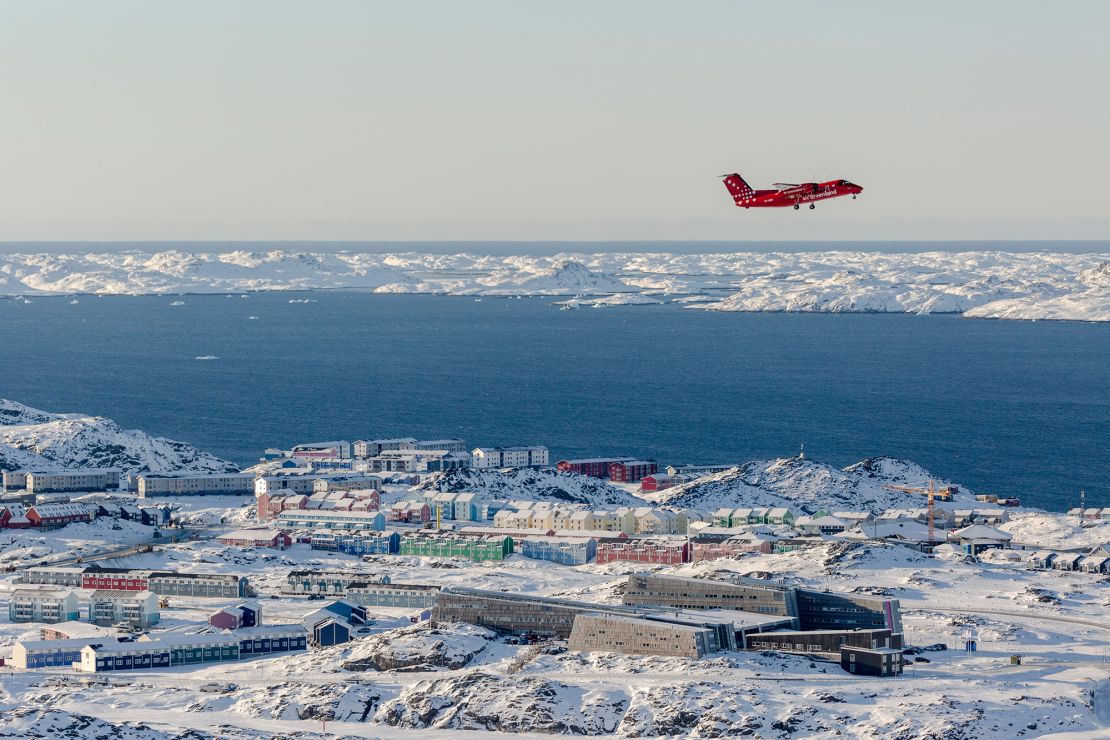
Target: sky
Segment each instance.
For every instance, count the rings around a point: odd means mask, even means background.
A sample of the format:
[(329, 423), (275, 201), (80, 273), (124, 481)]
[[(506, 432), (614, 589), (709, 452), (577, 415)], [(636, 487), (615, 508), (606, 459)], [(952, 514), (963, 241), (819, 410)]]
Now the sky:
[[(0, 0), (0, 242), (51, 240), (122, 241), (169, 240), (1079, 240), (1109, 238), (1110, 105), (1106, 77), (1110, 67), (1110, 2), (773, 2), (380, 2), (192, 2)], [(737, 170), (754, 186), (844, 178), (865, 186), (862, 197), (821, 202), (815, 211), (736, 209), (717, 176)]]

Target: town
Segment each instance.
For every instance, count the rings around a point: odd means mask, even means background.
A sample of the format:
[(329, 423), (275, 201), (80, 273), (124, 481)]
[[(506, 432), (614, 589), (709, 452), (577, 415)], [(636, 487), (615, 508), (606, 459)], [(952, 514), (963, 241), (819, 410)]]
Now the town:
[[(623, 655), (632, 660), (708, 661), (718, 656), (744, 656), (789, 671), (797, 659), (860, 678), (911, 678), (946, 654), (976, 655), (983, 630), (973, 617), (954, 635), (904, 629), (903, 602), (889, 586), (838, 586), (798, 565), (874, 552), (889, 558), (958, 558), (962, 568), (1019, 573), (1058, 572), (1097, 583), (1110, 571), (1110, 542), (1074, 545), (1006, 531), (1027, 514), (1018, 499), (964, 492), (958, 485), (891, 475), (871, 485), (898, 505), (846, 506), (846, 501), (764, 496), (768, 505), (756, 505), (740, 464), (663, 466), (634, 456), (552, 459), (545, 445), (467, 448), (465, 440), (402, 438), (309, 443), (265, 451), (256, 465), (240, 472), (133, 472), (117, 469), (4, 471), (0, 529), (10, 541), (63, 537), (83, 526), (131, 533), (128, 539), (2, 559), (10, 624), (35, 630), (15, 633), (3, 663), (12, 671), (61, 677), (102, 674), (140, 676), (202, 671), (215, 693), (237, 693), (238, 666), (347, 650), (344, 667), (419, 665), (427, 656), (400, 661), (391, 653), (425, 629), (461, 640), (469, 628), (518, 653), (512, 664), (537, 662), (544, 655)], [(1110, 509), (1080, 507), (1058, 517), (1085, 531), (1109, 532)], [(791, 560), (789, 571), (736, 570), (775, 556)], [(913, 610), (930, 610), (929, 589), (920, 589)], [(797, 468), (814, 465), (801, 454), (776, 463)], [(1022, 651), (1012, 650), (1006, 664), (1022, 665)], [(519, 574), (529, 579), (525, 588), (508, 587)]]

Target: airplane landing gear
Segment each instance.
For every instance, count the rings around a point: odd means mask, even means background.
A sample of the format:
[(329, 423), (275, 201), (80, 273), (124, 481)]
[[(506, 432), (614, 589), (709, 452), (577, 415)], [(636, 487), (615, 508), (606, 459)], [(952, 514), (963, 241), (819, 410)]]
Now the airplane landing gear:
[(815, 204), (810, 204), (809, 207), (810, 211), (811, 210), (815, 209)]
[(799, 210), (800, 206), (799, 204), (796, 204), (793, 206), (794, 210)]
[(856, 199), (856, 195), (853, 195), (852, 198), (854, 200)]

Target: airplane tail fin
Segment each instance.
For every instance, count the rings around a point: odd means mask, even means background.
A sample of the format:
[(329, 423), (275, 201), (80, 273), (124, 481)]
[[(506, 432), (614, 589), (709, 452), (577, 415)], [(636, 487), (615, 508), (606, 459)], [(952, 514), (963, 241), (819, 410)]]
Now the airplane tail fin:
[(754, 191), (748, 183), (737, 173), (734, 173), (724, 176), (724, 183), (729, 193), (733, 198), (737, 205), (754, 195)]

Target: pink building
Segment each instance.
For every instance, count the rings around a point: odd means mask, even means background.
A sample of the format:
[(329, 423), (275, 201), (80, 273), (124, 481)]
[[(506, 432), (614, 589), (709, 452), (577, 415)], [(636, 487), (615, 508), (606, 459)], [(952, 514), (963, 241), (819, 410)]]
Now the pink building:
[(627, 538), (622, 540), (612, 539), (598, 541), (595, 561), (600, 564), (617, 561), (626, 561), (657, 564), (677, 564), (688, 562), (688, 542), (684, 539), (680, 540), (670, 539)]

